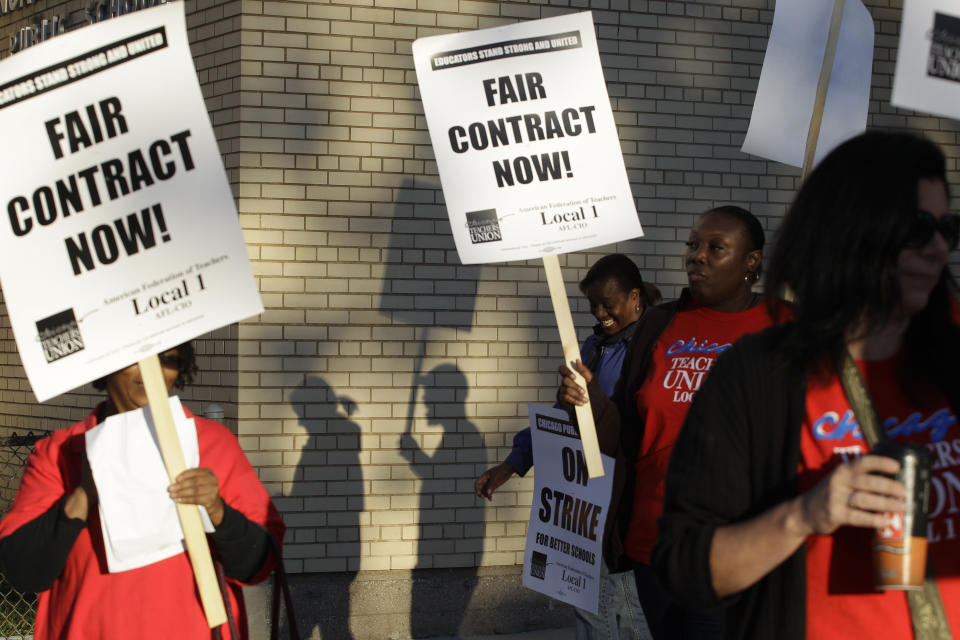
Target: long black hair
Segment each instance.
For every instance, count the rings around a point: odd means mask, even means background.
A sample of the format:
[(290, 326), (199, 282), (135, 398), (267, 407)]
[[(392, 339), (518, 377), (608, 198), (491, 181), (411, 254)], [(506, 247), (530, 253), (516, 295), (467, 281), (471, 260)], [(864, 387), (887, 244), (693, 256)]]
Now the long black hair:
[[(804, 182), (778, 232), (777, 241), (768, 266), (765, 290), (772, 299), (791, 291), (795, 300), (795, 326), (783, 347), (789, 355), (822, 371), (844, 347), (844, 339), (849, 327), (861, 327), (864, 336), (889, 322), (901, 299), (897, 267), (898, 254), (907, 242), (918, 203), (919, 179), (939, 180), (946, 186), (944, 155), (934, 143), (909, 133), (870, 131), (843, 143), (826, 156)], [(958, 358), (945, 356), (943, 349), (958, 350), (957, 329), (950, 320), (950, 297), (957, 288), (946, 267), (925, 309), (912, 318), (905, 340), (910, 370), (936, 375), (930, 367), (951, 366)]]

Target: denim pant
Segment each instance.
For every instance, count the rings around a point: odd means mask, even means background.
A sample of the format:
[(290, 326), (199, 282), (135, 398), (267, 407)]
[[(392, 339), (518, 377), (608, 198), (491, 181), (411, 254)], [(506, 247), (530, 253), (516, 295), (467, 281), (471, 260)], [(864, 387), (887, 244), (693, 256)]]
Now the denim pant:
[(652, 636), (646, 623), (637, 593), (635, 579), (632, 571), (610, 574), (605, 566), (602, 566), (599, 587), (598, 611), (596, 615), (584, 610), (576, 609), (576, 640), (652, 640)]

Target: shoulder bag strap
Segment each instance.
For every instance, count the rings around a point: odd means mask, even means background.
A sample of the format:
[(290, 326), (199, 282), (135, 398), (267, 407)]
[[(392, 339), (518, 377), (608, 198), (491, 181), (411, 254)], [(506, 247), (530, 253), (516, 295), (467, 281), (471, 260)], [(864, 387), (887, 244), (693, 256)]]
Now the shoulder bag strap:
[[(227, 584), (222, 563), (217, 558), (214, 562), (215, 571), (218, 581), (219, 586), (224, 602), (231, 639), (240, 640), (241, 637), (238, 631), (234, 614), (232, 609), (228, 584)], [(213, 640), (219, 640), (222, 638), (221, 631), (222, 625), (213, 630)]]
[[(845, 394), (870, 450), (882, 442), (889, 442), (889, 436), (882, 428), (876, 409), (858, 367), (848, 350), (844, 348), (838, 366), (841, 381)], [(922, 589), (906, 592), (915, 640), (952, 640), (952, 636), (939, 590), (928, 560), (927, 575)]]
[(871, 450), (881, 443), (886, 443), (890, 441), (889, 436), (882, 427), (874, 404), (860, 372), (848, 349), (844, 348), (838, 366), (842, 387), (867, 444)]

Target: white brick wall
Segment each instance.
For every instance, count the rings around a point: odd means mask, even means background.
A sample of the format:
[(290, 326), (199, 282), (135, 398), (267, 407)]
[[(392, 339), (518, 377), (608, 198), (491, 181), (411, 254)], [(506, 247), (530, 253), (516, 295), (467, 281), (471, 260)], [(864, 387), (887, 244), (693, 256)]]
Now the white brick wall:
[[(462, 267), (454, 250), (410, 58), (410, 43), (417, 37), (592, 9), (626, 164), (647, 237), (561, 258), (577, 325), (584, 336), (592, 323), (575, 285), (595, 259), (615, 249), (629, 254), (670, 299), (683, 287), (682, 242), (697, 213), (718, 204), (733, 203), (749, 207), (772, 232), (795, 191), (800, 171), (740, 153), (772, 17), (773, 0), (652, 1), (600, 0), (477, 1), (463, 0), (188, 1), (192, 51), (235, 194), (266, 313), (198, 341), (204, 375), (187, 397), (198, 411), (208, 401), (219, 402), (287, 520), (289, 570), (308, 572), (515, 564), (521, 560), (533, 479), (512, 479), (486, 505), (472, 496), (472, 478), (508, 453), (513, 434), (525, 425), (526, 401), (553, 402), (560, 349), (539, 262)], [(955, 190), (958, 185), (958, 122), (896, 110), (888, 104), (899, 24), (900, 1), (868, 1), (877, 29), (870, 125), (920, 130), (944, 145)], [(85, 415), (94, 400), (89, 388), (37, 406), (24, 379), (6, 318), (0, 318), (0, 425), (2, 432), (64, 425)], [(19, 27), (17, 16), (0, 17), (2, 34)], [(401, 446), (409, 415), (412, 419), (412, 440)]]

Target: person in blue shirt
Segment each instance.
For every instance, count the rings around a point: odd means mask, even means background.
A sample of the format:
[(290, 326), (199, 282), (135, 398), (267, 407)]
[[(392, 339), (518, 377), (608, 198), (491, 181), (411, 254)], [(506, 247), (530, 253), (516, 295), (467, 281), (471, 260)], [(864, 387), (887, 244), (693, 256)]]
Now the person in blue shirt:
[[(590, 303), (591, 313), (598, 319), (593, 332), (584, 342), (581, 349), (581, 360), (594, 376), (607, 394), (611, 394), (619, 377), (628, 343), (641, 316), (648, 307), (660, 302), (660, 293), (653, 284), (644, 283), (638, 268), (631, 259), (621, 254), (611, 254), (599, 259), (589, 270), (578, 286)], [(604, 565), (597, 615), (576, 608), (576, 640), (591, 640), (601, 638), (645, 640), (650, 637), (643, 615), (631, 570), (610, 573)], [(475, 481), (475, 495), (490, 500), (494, 492), (515, 473), (523, 477), (534, 465), (531, 434), (529, 426), (515, 435), (511, 452), (503, 462), (483, 472)]]

